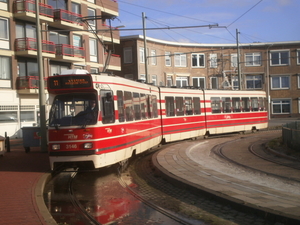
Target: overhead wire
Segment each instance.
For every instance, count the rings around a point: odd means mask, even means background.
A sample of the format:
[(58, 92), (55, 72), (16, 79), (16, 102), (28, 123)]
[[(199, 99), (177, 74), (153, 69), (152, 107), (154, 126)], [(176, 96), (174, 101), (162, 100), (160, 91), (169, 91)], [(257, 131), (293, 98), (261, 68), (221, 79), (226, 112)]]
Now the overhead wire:
[(250, 11), (260, 3), (264, 0), (261, 0), (258, 2), (249, 9), (244, 13), (236, 19), (231, 23), (228, 25), (227, 24), (227, 29), (229, 27), (242, 17)]
[(207, 23), (212, 23), (217, 24), (217, 23), (210, 21), (202, 20), (197, 18), (189, 17), (177, 14), (164, 11), (155, 9), (148, 7), (143, 6), (131, 3), (125, 2), (127, 1), (118, 0), (118, 2), (123, 2), (121, 3), (132, 5), (138, 7), (147, 9), (158, 12), (167, 14), (176, 16), (185, 18), (193, 20), (200, 21)]

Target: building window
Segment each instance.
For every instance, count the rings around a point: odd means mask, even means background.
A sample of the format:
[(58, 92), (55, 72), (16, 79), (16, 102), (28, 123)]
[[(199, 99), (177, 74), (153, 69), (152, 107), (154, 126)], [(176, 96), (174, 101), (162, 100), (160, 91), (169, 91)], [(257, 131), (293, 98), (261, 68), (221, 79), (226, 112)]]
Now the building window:
[(290, 76), (272, 76), (271, 79), (271, 89), (289, 89), (290, 87)]
[(297, 50), (297, 65), (300, 65), (300, 50)]
[(206, 84), (205, 79), (205, 77), (193, 77), (193, 87), (197, 88), (201, 88), (206, 89), (206, 85), (204, 84)]
[(194, 53), (192, 55), (192, 67), (203, 68), (205, 67), (205, 54), (201, 53), (198, 54)]
[(238, 90), (239, 88), (239, 77), (237, 76), (232, 76), (231, 79), (231, 83), (234, 90)]
[(2, 10), (7, 11), (8, 9), (8, 7), (7, 0), (0, 0), (0, 10)]
[(50, 33), (49, 31), (50, 38), (49, 36), (50, 41), (54, 42), (56, 44), (67, 44), (68, 46), (69, 42), (69, 36), (65, 33), (60, 33), (51, 31)]
[(157, 75), (152, 75), (152, 84), (156, 86), (157, 86)]
[(287, 99), (276, 99), (272, 100), (272, 113), (275, 114), (290, 114), (291, 112), (291, 100)]
[(271, 66), (288, 65), (289, 65), (289, 51), (272, 51), (270, 54)]
[(231, 67), (235, 67), (235, 69), (238, 65), (237, 64), (237, 54), (231, 54)]
[(4, 57), (0, 56), (0, 79), (3, 80), (10, 80), (11, 78), (11, 61), (9, 57)]
[(9, 40), (9, 32), (8, 19), (0, 18), (0, 30), (1, 28), (0, 36), (0, 40)]
[(175, 57), (174, 55), (175, 61), (175, 67), (185, 67), (187, 66), (186, 59), (186, 54), (179, 53), (175, 53)]
[(0, 123), (14, 123), (18, 122), (18, 106), (16, 105), (0, 105)]
[(156, 54), (156, 50), (151, 50), (151, 64), (153, 65), (157, 65), (157, 59)]
[(47, 0), (47, 4), (51, 6), (55, 9), (62, 9), (67, 10), (67, 1), (63, 1), (51, 0)]
[(245, 65), (248, 66), (261, 66), (261, 53), (246, 53), (245, 56)]
[(166, 86), (169, 87), (173, 86), (173, 77), (171, 76), (167, 76), (166, 81)]
[(90, 58), (91, 63), (92, 62), (96, 62), (98, 61), (97, 52), (97, 40), (92, 38), (90, 38), (89, 41)]
[(140, 80), (144, 82), (146, 82), (146, 75), (145, 74), (141, 74), (140, 76)]
[(125, 65), (127, 63), (132, 63), (132, 47), (127, 47), (123, 49), (124, 61)]
[(210, 68), (217, 68), (217, 54), (210, 54), (209, 58), (210, 56)]
[(217, 77), (212, 77), (210, 78), (211, 82), (211, 89), (218, 89), (218, 81)]
[(165, 66), (171, 66), (171, 58), (170, 54), (172, 53), (169, 52), (165, 52)]
[(77, 14), (81, 14), (81, 11), (80, 4), (72, 2), (71, 1), (72, 12)]
[(36, 121), (35, 116), (36, 112), (35, 111), (35, 106), (33, 105), (21, 105), (20, 110), (20, 121), (23, 122), (27, 122)]
[(246, 88), (249, 89), (262, 89), (262, 75), (247, 75), (246, 78)]
[(82, 47), (82, 37), (79, 35), (73, 35), (73, 46), (80, 47)]
[(176, 87), (187, 87), (188, 85), (188, 77), (176, 77)]
[(298, 89), (300, 89), (300, 74), (298, 74), (297, 77), (298, 85)]
[(24, 60), (19, 60), (18, 63), (18, 74), (20, 77), (31, 76), (39, 76), (38, 69), (38, 65), (36, 61)]
[(140, 57), (139, 56), (140, 60), (140, 63), (145, 63), (145, 57), (144, 52), (144, 48), (140, 47), (139, 49)]
[(92, 74), (99, 74), (99, 68), (90, 68), (91, 75)]
[(69, 67), (65, 65), (61, 65), (51, 64), (50, 67), (50, 76), (57, 75), (57, 74), (61, 74), (62, 72), (63, 71), (69, 69)]
[(92, 28), (94, 31), (96, 26), (96, 21), (95, 17), (96, 15), (96, 11), (94, 9), (88, 8), (88, 17), (92, 19), (87, 20), (88, 23)]

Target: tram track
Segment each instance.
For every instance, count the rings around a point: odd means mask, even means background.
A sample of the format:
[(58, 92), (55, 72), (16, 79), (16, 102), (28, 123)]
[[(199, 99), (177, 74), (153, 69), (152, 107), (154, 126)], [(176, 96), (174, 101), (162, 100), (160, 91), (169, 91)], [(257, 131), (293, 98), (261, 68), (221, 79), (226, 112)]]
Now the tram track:
[[(125, 191), (155, 211), (169, 218), (175, 222), (161, 223), (152, 222), (147, 224), (211, 224), (212, 221), (215, 224), (251, 224), (257, 220), (262, 221), (259, 224), (267, 225), (274, 224), (263, 218), (257, 218), (258, 216), (252, 212), (241, 211), (235, 206), (229, 205), (227, 201), (225, 203), (203, 195), (203, 192), (198, 193), (192, 192), (186, 187), (182, 188), (168, 182), (158, 174), (152, 164), (151, 157), (154, 152), (148, 152), (130, 159), (130, 163), (126, 162), (122, 162), (119, 167), (114, 169), (118, 171), (117, 173), (116, 180)], [(80, 216), (86, 221), (85, 224), (101, 224), (95, 218), (96, 212), (89, 209), (83, 201), (76, 198), (76, 196), (84, 195), (78, 192), (78, 186), (74, 189), (72, 186), (76, 176), (81, 171), (74, 171), (72, 176), (70, 172), (69, 185), (69, 197), (74, 209), (79, 212), (84, 214)], [(219, 148), (220, 152), (231, 141), (218, 145), (213, 151)], [(87, 173), (91, 176), (98, 176), (97, 179), (101, 179), (101, 173), (96, 173), (93, 175)], [(122, 220), (124, 224), (131, 224), (128, 219)], [(95, 183), (85, 184), (88, 186), (95, 186)], [(251, 145), (248, 149), (254, 149), (255, 145)], [(78, 184), (83, 181), (77, 181)], [(246, 217), (248, 222), (244, 221)], [(126, 217), (131, 218), (127, 214)], [(218, 157), (223, 157), (222, 154)], [(235, 161), (233, 159), (231, 163)], [(115, 197), (118, 198), (117, 194)]]
[[(125, 170), (127, 169), (131, 170), (130, 169), (129, 167), (127, 168), (123, 168), (118, 170), (119, 172), (119, 181), (122, 186), (131, 194), (145, 204), (154, 209), (158, 212), (181, 224), (186, 225), (190, 225), (194, 224), (195, 221), (193, 221), (186, 219), (171, 211), (156, 204), (152, 201), (151, 202), (151, 197), (149, 198), (142, 194), (142, 192), (136, 190), (128, 185), (128, 182), (126, 182), (126, 178), (130, 177), (129, 173), (131, 173)], [(151, 157), (151, 156), (154, 152), (149, 151), (151, 152), (145, 153), (143, 158), (140, 157), (135, 159), (133, 163), (134, 167), (145, 157)], [(128, 164), (125, 165), (128, 166)], [(131, 179), (133, 178), (128, 178)]]
[[(246, 150), (243, 154), (244, 154), (243, 158), (247, 158), (247, 160), (241, 160), (241, 155), (238, 156), (229, 151), (230, 148), (234, 148), (235, 146), (240, 145), (241, 140), (237, 139), (232, 141), (226, 142), (216, 146), (212, 150), (212, 152), (221, 159), (229, 162), (237, 166), (241, 167), (245, 169), (254, 171), (271, 176), (284, 180), (300, 183), (300, 179), (299, 172), (300, 168), (299, 164), (299, 160), (282, 154), (278, 157), (278, 153), (270, 149), (266, 140), (262, 140), (248, 145), (242, 149), (248, 149), (248, 151), (251, 155), (247, 155)], [(265, 133), (269, 133), (274, 131), (264, 131)], [(262, 163), (259, 163), (259, 159), (263, 161)], [(248, 138), (256, 137), (253, 135)], [(251, 157), (252, 154), (255, 158)]]

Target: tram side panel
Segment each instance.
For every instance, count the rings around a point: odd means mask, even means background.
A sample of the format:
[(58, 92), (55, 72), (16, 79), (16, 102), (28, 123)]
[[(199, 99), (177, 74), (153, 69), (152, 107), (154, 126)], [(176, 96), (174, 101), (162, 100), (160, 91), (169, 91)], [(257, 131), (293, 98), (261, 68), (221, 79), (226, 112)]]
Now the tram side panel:
[(201, 102), (203, 98), (200, 90), (183, 89), (167, 88), (161, 88), (162, 122), (163, 137), (165, 142), (169, 142), (191, 138), (201, 136), (205, 134), (205, 118), (201, 106)]
[(215, 134), (235, 132), (240, 132), (263, 129), (268, 127), (268, 119), (266, 109), (264, 104), (266, 97), (265, 92), (259, 91), (214, 91), (206, 91), (205, 93), (207, 113), (206, 115), (207, 123), (207, 134)]

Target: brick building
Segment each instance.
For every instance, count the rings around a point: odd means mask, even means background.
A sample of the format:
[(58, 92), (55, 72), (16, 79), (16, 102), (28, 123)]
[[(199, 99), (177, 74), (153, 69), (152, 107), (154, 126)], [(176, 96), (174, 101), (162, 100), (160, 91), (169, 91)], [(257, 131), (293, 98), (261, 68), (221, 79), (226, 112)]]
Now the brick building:
[(236, 44), (202, 44), (171, 42), (147, 37), (146, 41), (147, 55), (145, 59), (144, 48), (145, 48), (143, 36), (137, 35), (121, 37), (121, 43), (117, 48), (116, 53), (121, 55), (121, 71), (115, 72), (119, 75), (134, 80), (142, 80), (160, 86), (174, 86), (178, 87), (191, 86), (195, 88), (216, 89), (265, 90), (269, 98), (269, 114), (270, 118), (280, 117), (284, 118), (289, 117), (299, 117), (300, 109), (300, 41), (284, 42), (260, 43), (239, 44), (240, 56), (238, 60), (238, 50)]
[[(110, 21), (118, 16), (118, 3), (114, 0), (77, 0), (69, 1), (43, 0), (39, 2), (39, 13), (41, 29), (42, 59), (44, 77), (46, 83), (46, 78), (63, 70), (79, 68), (88, 70), (92, 73), (97, 73), (104, 70), (112, 72), (121, 70), (120, 61), (120, 57), (114, 54), (109, 54), (116, 44), (120, 44), (119, 32), (110, 26)], [(39, 95), (38, 97), (39, 76), (37, 58), (36, 8), (35, 1), (27, 0), (0, 0), (0, 27), (1, 31), (0, 36), (0, 129), (0, 135), (4, 135), (5, 131), (10, 137), (21, 137), (21, 127), (26, 126), (31, 126), (39, 122)], [(97, 29), (97, 36), (93, 33)]]

